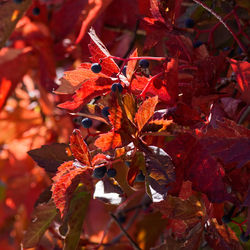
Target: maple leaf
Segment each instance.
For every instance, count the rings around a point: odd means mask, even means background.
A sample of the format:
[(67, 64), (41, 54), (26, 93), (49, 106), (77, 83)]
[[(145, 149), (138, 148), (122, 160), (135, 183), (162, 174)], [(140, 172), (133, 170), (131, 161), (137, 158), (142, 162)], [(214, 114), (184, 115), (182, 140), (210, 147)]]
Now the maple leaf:
[(58, 169), (58, 171), (55, 177), (53, 177), (53, 182), (51, 190), (52, 192), (52, 197), (54, 201), (56, 206), (59, 210), (61, 214), (61, 217), (64, 217), (67, 212), (72, 195), (77, 186), (81, 180), (83, 181), (84, 185), (87, 189), (91, 191), (93, 189), (91, 175), (93, 170), (91, 168), (82, 166), (82, 165), (76, 162), (70, 161), (63, 163)]
[(135, 116), (135, 118), (138, 128), (139, 132), (140, 132), (151, 117), (153, 114), (156, 106), (158, 102), (158, 96), (154, 96), (156, 97), (149, 98), (143, 102), (143, 103), (139, 108)]
[(76, 159), (84, 165), (91, 166), (91, 159), (87, 144), (84, 141), (81, 135), (81, 134), (80, 130), (76, 129), (75, 128), (70, 138), (70, 146), (72, 153)]
[(49, 145), (44, 145), (40, 148), (32, 150), (31, 150), (27, 152), (38, 165), (46, 170), (47, 172), (56, 173), (58, 167), (66, 161), (69, 161), (74, 159), (70, 152), (66, 152), (69, 150), (69, 146), (66, 144), (60, 143), (62, 144), (56, 143)]
[(242, 100), (243, 100), (249, 104), (250, 94), (250, 63), (246, 61), (237, 61), (233, 59), (230, 59), (231, 66), (236, 75), (237, 82), (240, 88), (240, 90), (242, 93)]
[(113, 76), (114, 74), (119, 72), (119, 68), (113, 59), (107, 57), (110, 56), (110, 55), (104, 44), (103, 44), (97, 36), (93, 28), (91, 28), (89, 32), (89, 33), (91, 40), (89, 45), (89, 49), (92, 57), (91, 56), (91, 61), (93, 62), (100, 63), (100, 60), (102, 60), (101, 64), (102, 68), (102, 72), (108, 76)]
[(103, 134), (101, 134), (97, 140), (95, 142), (95, 146), (99, 148), (104, 152), (110, 150), (110, 149), (114, 149), (121, 146), (122, 144), (122, 142), (120, 134), (113, 131)]

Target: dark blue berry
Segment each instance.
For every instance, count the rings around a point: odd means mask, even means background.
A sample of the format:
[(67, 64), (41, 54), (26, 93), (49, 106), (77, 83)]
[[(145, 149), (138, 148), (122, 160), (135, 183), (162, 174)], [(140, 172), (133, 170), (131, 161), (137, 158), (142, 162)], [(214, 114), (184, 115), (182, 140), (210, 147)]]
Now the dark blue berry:
[(138, 182), (144, 182), (145, 181), (145, 177), (140, 169), (140, 172), (136, 177), (135, 181)]
[(109, 107), (104, 107), (101, 112), (103, 113), (101, 114), (105, 117), (108, 117), (110, 115), (109, 111)]
[(23, 2), (23, 0), (13, 0), (14, 3), (19, 4)]
[(117, 90), (121, 93), (123, 90), (123, 86), (119, 83), (115, 83), (111, 86), (111, 90), (114, 92), (118, 91)]
[(93, 176), (96, 178), (100, 179), (104, 177), (104, 176), (107, 171), (107, 170), (106, 166), (101, 166), (103, 167), (96, 167), (93, 172)]
[(139, 62), (139, 66), (142, 68), (148, 68), (149, 66), (149, 61), (145, 59), (141, 59)]
[(131, 162), (127, 161), (125, 161), (126, 166), (129, 167), (130, 167)]
[(190, 18), (188, 18), (187, 20), (186, 18), (185, 25), (187, 28), (193, 28), (195, 24), (194, 20)]
[(116, 169), (112, 168), (110, 168), (109, 170), (108, 168), (107, 175), (107, 176), (111, 178), (115, 177), (117, 173)]
[(239, 47), (237, 49), (237, 54), (240, 54), (238, 55), (242, 54), (243, 50)]
[(82, 126), (85, 128), (90, 128), (92, 125), (92, 120), (89, 118), (84, 118), (82, 121)]
[(122, 70), (123, 75), (126, 76), (126, 74), (127, 66), (124, 66), (124, 68)]
[(197, 41), (193, 44), (194, 48), (197, 48), (199, 47), (204, 43), (202, 42), (198, 40), (199, 41)]
[(125, 223), (126, 219), (126, 217), (123, 213), (119, 213), (117, 217), (118, 222), (122, 224)]
[(96, 73), (100, 73), (102, 69), (101, 65), (97, 63), (93, 63), (91, 66), (91, 68), (92, 72)]
[(222, 222), (225, 224), (227, 224), (231, 222), (231, 217), (227, 215), (224, 215), (222, 218)]
[(247, 235), (243, 232), (242, 232), (240, 236), (240, 240), (243, 242), (247, 242), (250, 238), (250, 235), (245, 236)]
[(34, 7), (32, 11), (33, 15), (38, 16), (40, 13), (40, 8), (36, 7), (35, 8)]

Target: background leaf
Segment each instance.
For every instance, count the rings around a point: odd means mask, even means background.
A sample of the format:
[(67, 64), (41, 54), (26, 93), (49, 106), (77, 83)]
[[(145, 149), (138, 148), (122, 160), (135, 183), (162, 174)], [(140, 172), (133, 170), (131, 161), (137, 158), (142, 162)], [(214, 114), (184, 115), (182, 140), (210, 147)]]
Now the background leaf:
[(51, 199), (48, 203), (42, 203), (37, 206), (34, 211), (32, 216), (33, 218), (26, 233), (25, 234), (23, 241), (23, 245), (25, 248), (29, 248), (34, 247), (38, 244), (41, 238), (50, 225), (53, 220), (57, 214), (56, 208), (54, 203)]

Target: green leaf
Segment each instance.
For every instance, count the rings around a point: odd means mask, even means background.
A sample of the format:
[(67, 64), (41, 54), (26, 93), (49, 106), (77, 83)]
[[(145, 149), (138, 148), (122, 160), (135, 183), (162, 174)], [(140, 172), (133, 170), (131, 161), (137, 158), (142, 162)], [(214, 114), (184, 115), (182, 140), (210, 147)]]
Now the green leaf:
[(55, 205), (51, 199), (48, 203), (43, 203), (38, 205), (35, 209), (33, 213), (31, 224), (29, 226), (27, 231), (24, 236), (23, 242), (23, 246), (24, 248), (28, 248), (35, 247), (38, 243), (45, 232), (57, 214), (57, 211)]
[(64, 243), (64, 250), (72, 250), (77, 249), (79, 243), (80, 237), (82, 230), (83, 223), (88, 207), (89, 202), (91, 198), (91, 197), (90, 193), (86, 192), (86, 190), (84, 186), (79, 186), (77, 190), (75, 192), (73, 197), (71, 201), (70, 207), (68, 215), (68, 230)]

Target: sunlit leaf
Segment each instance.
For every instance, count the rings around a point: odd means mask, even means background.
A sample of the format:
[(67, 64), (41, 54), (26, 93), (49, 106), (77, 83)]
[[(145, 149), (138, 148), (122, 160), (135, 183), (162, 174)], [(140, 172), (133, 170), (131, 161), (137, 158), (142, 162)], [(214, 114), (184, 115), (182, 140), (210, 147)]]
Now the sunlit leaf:
[(145, 101), (143, 103), (139, 108), (135, 116), (136, 121), (138, 126), (138, 130), (141, 131), (143, 128), (145, 124), (146, 124), (153, 114), (156, 106), (158, 102), (158, 96), (154, 96), (156, 97), (149, 98)]
[(70, 147), (73, 154), (75, 158), (79, 161), (84, 165), (91, 166), (91, 162), (90, 155), (87, 144), (84, 141), (81, 135), (81, 134), (80, 130), (76, 129), (75, 129), (72, 134), (70, 138)]

